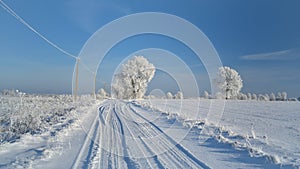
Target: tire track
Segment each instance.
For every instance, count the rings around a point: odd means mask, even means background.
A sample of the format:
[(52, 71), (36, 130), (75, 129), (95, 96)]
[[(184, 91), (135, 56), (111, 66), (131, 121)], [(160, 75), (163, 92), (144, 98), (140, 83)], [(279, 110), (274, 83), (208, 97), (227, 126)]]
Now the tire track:
[[(182, 155), (180, 156), (174, 149), (175, 145), (169, 142), (169, 140), (162, 136), (160, 132), (155, 131), (151, 125), (148, 122), (144, 123), (146, 122), (140, 124), (143, 124), (136, 127), (141, 130), (139, 131), (142, 133), (148, 133), (148, 136), (144, 138), (146, 138), (150, 137), (151, 138), (156, 138), (157, 142), (153, 141), (153, 139), (149, 142), (147, 146), (149, 147), (156, 148), (158, 151), (151, 150), (155, 156), (159, 156), (158, 157), (165, 165), (163, 166), (169, 166), (167, 167), (174, 166), (170, 168), (188, 168), (186, 167), (192, 168), (199, 167), (193, 163), (188, 164), (188, 160), (189, 162), (191, 160), (184, 157), (186, 156)], [(162, 152), (159, 150), (168, 150)], [(157, 136), (159, 136), (159, 139), (157, 139)], [(138, 117), (139, 118), (141, 119), (142, 118)], [(147, 144), (145, 141), (144, 142)]]
[[(124, 107), (122, 106), (120, 106), (120, 110), (119, 112), (123, 114), (123, 120), (122, 118), (123, 123), (126, 127), (126, 128), (128, 131), (130, 135), (129, 137), (133, 139), (141, 153), (142, 153), (142, 157), (137, 157), (140, 159), (138, 159), (140, 164), (143, 165), (144, 168), (146, 168), (145, 164), (145, 160), (149, 168), (154, 168), (146, 154), (141, 145), (143, 145), (142, 142), (138, 142), (135, 135), (136, 133), (137, 132), (133, 132), (131, 128), (129, 126), (129, 122), (133, 122), (129, 120), (124, 118), (124, 113), (126, 114), (124, 110)], [(117, 116), (121, 117), (118, 115), (117, 115)], [(141, 160), (143, 161), (140, 161)]]
[[(96, 139), (98, 135), (94, 132), (100, 132), (100, 135), (97, 140), (98, 146), (98, 168), (160, 168), (158, 169), (167, 168), (203, 168), (208, 169), (209, 167), (198, 159), (182, 146), (174, 140), (155, 124), (138, 112), (141, 111), (145, 111), (141, 108), (137, 109), (132, 104), (119, 101), (108, 101), (99, 108), (99, 117), (93, 121), (98, 121), (89, 133), (92, 132)], [(90, 147), (82, 146), (88, 148), (88, 153), (86, 153), (84, 166), (88, 165), (87, 160), (92, 156), (91, 150), (93, 145), (89, 143)], [(161, 150), (167, 150), (162, 153), (157, 153)], [(131, 139), (135, 139), (132, 142)]]
[[(147, 146), (151, 151), (149, 152), (152, 152), (152, 156), (158, 156), (157, 161), (159, 157), (161, 160), (164, 164), (161, 163), (157, 165), (161, 165), (166, 167), (165, 168), (172, 166), (171, 168), (185, 168), (188, 166), (189, 166), (185, 161), (179, 158), (177, 154), (175, 154), (174, 150), (169, 147), (173, 147), (175, 145), (170, 145), (166, 139), (162, 137), (162, 138), (158, 139), (160, 140), (160, 143), (158, 142), (151, 141), (149, 145), (146, 144), (146, 148)], [(147, 137), (153, 138), (157, 136), (156, 132), (152, 130), (153, 131), (151, 132), (156, 134), (151, 134), (150, 130), (144, 130), (142, 129), (146, 129), (149, 123), (147, 121), (146, 123), (144, 122), (145, 120), (133, 114), (134, 115), (137, 117), (131, 119), (135, 119), (136, 121), (140, 121), (140, 124), (136, 122), (134, 122), (136, 126), (135, 128), (138, 129), (141, 134), (145, 136), (144, 134), (146, 133), (150, 134), (144, 138), (148, 138)], [(156, 147), (160, 150), (167, 149), (171, 151), (168, 153), (162, 153), (154, 152), (150, 147)], [(126, 107), (128, 110), (126, 114), (126, 115), (131, 113), (128, 113), (133, 110), (129, 110), (127, 106)], [(142, 121), (137, 119), (142, 119)], [(144, 143), (146, 142), (144, 141), (143, 141)], [(152, 143), (154, 142), (155, 144)]]
[(209, 167), (204, 163), (199, 160), (187, 150), (182, 146), (179, 144), (169, 136), (157, 126), (153, 123), (138, 113), (137, 112), (132, 106), (134, 105), (130, 104), (129, 107), (132, 111), (132, 112), (138, 116), (143, 119), (156, 129), (158, 131), (165, 136), (167, 140), (171, 142), (172, 145), (175, 145), (176, 148), (180, 150), (180, 152), (182, 152), (184, 154), (193, 161), (199, 166), (206, 169), (207, 169), (211, 168)]
[[(98, 129), (99, 123), (99, 119), (97, 118), (95, 118), (93, 122), (89, 131), (86, 136), (83, 144), (78, 154), (75, 159), (71, 168), (77, 169), (78, 168), (83, 168), (83, 166), (84, 166), (88, 165), (88, 161), (87, 163), (86, 160), (90, 160), (86, 158), (91, 157), (92, 150), (95, 144), (96, 144), (94, 141), (96, 137)], [(78, 167), (81, 165), (82, 167)], [(87, 151), (89, 152), (86, 152)]]
[(126, 163), (127, 167), (131, 169), (134, 168), (139, 168), (137, 167), (138, 165), (130, 158), (129, 157), (129, 151), (128, 153), (127, 148), (125, 136), (123, 124), (120, 119), (118, 115), (117, 116), (116, 108), (115, 106), (113, 110), (115, 117), (116, 117), (119, 124), (120, 129), (122, 136), (121, 140), (122, 140), (123, 153), (124, 157), (123, 157)]

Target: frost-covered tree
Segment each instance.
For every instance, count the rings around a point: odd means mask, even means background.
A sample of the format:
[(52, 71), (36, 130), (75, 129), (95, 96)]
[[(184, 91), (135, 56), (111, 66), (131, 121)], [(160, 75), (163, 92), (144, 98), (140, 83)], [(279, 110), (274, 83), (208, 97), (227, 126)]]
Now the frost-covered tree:
[(267, 101), (270, 101), (270, 96), (267, 94), (265, 94), (265, 97)]
[(175, 99), (183, 99), (183, 93), (180, 91), (179, 90), (175, 96)]
[(167, 92), (166, 97), (168, 99), (173, 99), (173, 94), (171, 92)]
[(131, 59), (125, 64), (122, 65), (121, 72), (115, 76), (115, 78), (112, 87), (112, 91), (113, 97), (123, 99), (138, 99), (143, 98), (148, 86), (148, 84), (152, 79), (155, 73), (155, 69), (154, 65), (150, 63), (147, 59), (142, 56), (136, 56)]
[(240, 76), (236, 70), (229, 68), (231, 67), (220, 67), (218, 72), (217, 77), (215, 80), (215, 82), (217, 86), (222, 92), (225, 97), (225, 99), (235, 99), (243, 86), (242, 80)]
[(277, 95), (276, 100), (280, 101), (281, 99), (282, 101), (282, 96), (281, 92), (278, 92)]
[(252, 100), (252, 96), (251, 93), (247, 93), (248, 100)]
[(209, 99), (209, 97), (210, 97), (208, 92), (206, 91), (204, 91), (204, 97), (205, 99)]
[(98, 94), (99, 98), (107, 98), (108, 96), (107, 92), (102, 88), (98, 90)]
[(241, 100), (248, 100), (248, 99), (247, 95), (243, 94), (244, 93), (239, 93), (238, 95), (238, 99)]
[(257, 95), (256, 94), (252, 94), (252, 100), (257, 100)]
[(18, 96), (19, 90), (9, 90), (5, 89), (2, 91), (2, 95), (9, 96)]
[(275, 95), (276, 94), (272, 93), (270, 95), (270, 101), (275, 101), (276, 99)]
[(281, 94), (283, 102), (284, 101), (288, 100), (287, 99), (287, 93), (286, 92), (282, 92)]
[(266, 96), (266, 95), (259, 94), (258, 99), (258, 100), (263, 101), (269, 101), (269, 100)]
[(224, 99), (223, 94), (221, 92), (217, 92), (215, 95), (215, 98), (218, 99)]

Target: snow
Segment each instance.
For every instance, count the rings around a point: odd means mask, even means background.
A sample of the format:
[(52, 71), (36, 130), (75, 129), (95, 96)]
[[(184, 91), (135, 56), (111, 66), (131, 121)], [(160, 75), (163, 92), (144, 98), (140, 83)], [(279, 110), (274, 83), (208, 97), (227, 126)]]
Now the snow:
[[(271, 159), (276, 163), (287, 165), (291, 165), (300, 166), (300, 133), (300, 126), (299, 122), (300, 118), (300, 104), (297, 102), (271, 102), (226, 100), (226, 102), (224, 111), (219, 123), (211, 124), (207, 121), (208, 111), (212, 102), (218, 102), (218, 100), (201, 99), (199, 104), (197, 100), (181, 100), (183, 101), (169, 100), (165, 101), (157, 100), (146, 101), (142, 104), (149, 106), (155, 110), (159, 110), (166, 113), (170, 116), (178, 116), (184, 124), (185, 123), (191, 127), (204, 127), (198, 125), (200, 120), (205, 126), (206, 130), (210, 133), (212, 137), (218, 137), (218, 140), (227, 143), (233, 144), (238, 148), (246, 148), (249, 152), (251, 156), (261, 157), (264, 156)], [(220, 100), (218, 104), (223, 104)], [(198, 107), (194, 105), (200, 105)]]
[[(81, 114), (86, 112), (86, 109), (90, 109), (94, 103), (90, 99), (82, 98), (81, 102), (74, 103), (72, 100), (72, 96), (68, 95), (40, 96), (42, 95), (28, 95), (22, 99), (18, 97), (2, 96), (0, 98), (1, 107), (0, 112), (1, 131), (0, 136), (1, 140), (0, 145), (0, 167), (11, 168), (25, 168), (29, 167), (38, 159), (44, 159), (59, 154), (64, 151), (65, 147), (62, 143), (66, 138), (68, 133), (65, 132), (69, 129), (73, 131), (76, 125), (78, 125), (80, 121), (78, 118)], [(32, 116), (34, 120), (27, 119)], [(31, 122), (35, 120), (35, 124)]]
[[(32, 112), (39, 112), (50, 113), (49, 109), (58, 112), (64, 108), (72, 107), (75, 109), (62, 114), (66, 121), (53, 121), (53, 125), (49, 125), (41, 132), (20, 134), (19, 138), (12, 141), (7, 141), (0, 144), (0, 168), (299, 168), (300, 164), (299, 130), (300, 106), (299, 102), (267, 102), (230, 100), (226, 102), (223, 114), (210, 114), (222, 110), (223, 100), (209, 99), (196, 100), (192, 99), (175, 100), (163, 99), (154, 99), (134, 101), (125, 101), (110, 99), (103, 101), (92, 101), (84, 97), (80, 102), (74, 103), (65, 98), (71, 99), (71, 96), (30, 96), (24, 100), (23, 107), (30, 105), (30, 99), (39, 105)], [(1, 113), (6, 116), (14, 114), (10, 106), (17, 103), (17, 97), (1, 97)], [(218, 106), (211, 107), (213, 101)]]

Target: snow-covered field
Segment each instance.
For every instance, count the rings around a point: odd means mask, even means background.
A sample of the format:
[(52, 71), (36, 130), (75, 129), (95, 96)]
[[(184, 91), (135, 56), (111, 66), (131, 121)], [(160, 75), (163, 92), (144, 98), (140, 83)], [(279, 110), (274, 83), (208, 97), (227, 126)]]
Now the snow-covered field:
[[(300, 166), (300, 102), (288, 102), (284, 101), (280, 102), (250, 101), (240, 101), (234, 100), (230, 101), (201, 99), (200, 101), (194, 100), (184, 100), (180, 101), (176, 100), (151, 100), (142, 102), (145, 107), (149, 107), (155, 110), (159, 110), (166, 113), (171, 117), (174, 116), (186, 126), (200, 128), (202, 129), (200, 136), (205, 138), (206, 135), (210, 135), (221, 142), (230, 144), (237, 149), (246, 149), (252, 157), (265, 157), (275, 163), (287, 165)], [(224, 104), (225, 109), (221, 110)], [(215, 117), (213, 113), (217, 114)]]
[[(113, 100), (95, 101), (85, 98), (81, 99), (81, 102), (73, 103), (71, 96), (32, 96), (23, 98), (21, 103), (18, 97), (0, 97), (1, 125), (0, 168), (300, 168), (300, 138), (299, 134), (300, 102), (270, 102), (248, 101), (226, 101), (224, 112), (222, 108), (225, 101), (217, 100), (196, 99), (184, 100), (160, 100), (128, 101)], [(27, 119), (24, 125), (22, 119)]]
[(0, 96), (0, 168), (8, 168), (29, 167), (34, 160), (44, 158), (49, 155), (48, 151), (52, 149), (52, 152), (62, 151), (62, 146), (59, 145), (60, 140), (64, 139), (61, 133), (62, 133), (68, 129), (78, 125), (78, 120), (80, 117), (81, 113), (84, 113), (92, 107), (96, 103), (88, 98), (82, 98), (80, 102), (73, 102), (73, 99), (71, 95), (28, 95), (23, 97), (13, 96)]

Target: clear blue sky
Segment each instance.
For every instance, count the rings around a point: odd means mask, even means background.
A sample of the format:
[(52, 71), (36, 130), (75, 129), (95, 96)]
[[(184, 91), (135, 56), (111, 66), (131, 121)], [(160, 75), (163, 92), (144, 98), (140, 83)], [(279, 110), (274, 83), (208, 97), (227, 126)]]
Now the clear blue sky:
[[(25, 20), (46, 37), (74, 55), (78, 55), (84, 44), (91, 35), (102, 26), (119, 17), (139, 12), (160, 12), (169, 13), (184, 18), (195, 25), (206, 34), (215, 47), (221, 58), (223, 65), (230, 66), (238, 71), (244, 81), (243, 92), (260, 93), (266, 93), (282, 91), (287, 91), (290, 97), (300, 97), (300, 85), (300, 0), (294, 0), (251, 0), (246, 1), (234, 0), (225, 1), (207, 0), (191, 0), (187, 1), (177, 0), (164, 0), (140, 1), (136, 0), (126, 1), (105, 1), (93, 0), (89, 1), (71, 0), (62, 1), (58, 0), (44, 1), (22, 0), (14, 1), (2, 0)], [(72, 75), (75, 63), (73, 59), (65, 55), (48, 44), (19, 22), (0, 7), (0, 89), (17, 89), (33, 93), (71, 93)], [(161, 48), (171, 51), (179, 56), (191, 67), (197, 78), (201, 91), (210, 89), (206, 73), (201, 63), (197, 63), (196, 56), (182, 44), (171, 39), (154, 35), (144, 35), (130, 38), (122, 42), (112, 49), (104, 61), (106, 65), (99, 71), (98, 80), (103, 81), (109, 81), (111, 71), (122, 58), (135, 51), (145, 48)], [(151, 87), (176, 91), (176, 86), (162, 84), (163, 74), (155, 78)], [(103, 86), (99, 82), (98, 87)]]

